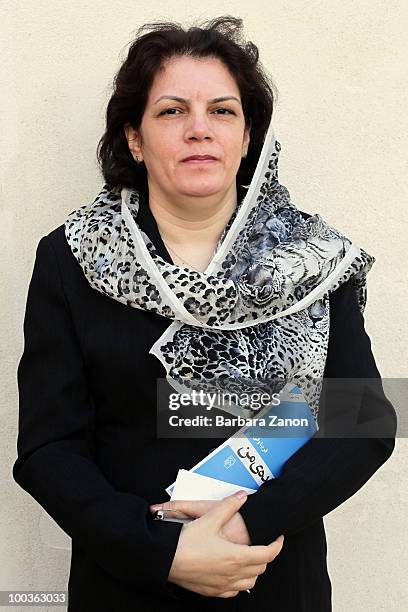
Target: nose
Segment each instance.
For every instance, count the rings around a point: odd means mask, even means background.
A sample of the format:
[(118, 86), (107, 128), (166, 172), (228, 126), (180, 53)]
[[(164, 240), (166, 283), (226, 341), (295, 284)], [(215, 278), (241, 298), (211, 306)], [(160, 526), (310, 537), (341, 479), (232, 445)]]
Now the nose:
[(202, 140), (206, 138), (213, 139), (213, 134), (209, 120), (208, 116), (204, 113), (198, 113), (191, 113), (189, 117), (186, 125), (186, 129), (185, 136), (187, 140), (191, 139), (195, 139)]

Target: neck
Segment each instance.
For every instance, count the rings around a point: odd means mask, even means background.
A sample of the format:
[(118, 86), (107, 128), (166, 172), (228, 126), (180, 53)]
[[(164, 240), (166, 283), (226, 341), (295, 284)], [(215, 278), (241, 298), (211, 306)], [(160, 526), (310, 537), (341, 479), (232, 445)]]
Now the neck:
[(149, 187), (149, 207), (154, 217), (163, 240), (176, 248), (188, 247), (194, 250), (207, 246), (216, 245), (224, 229), (236, 207), (237, 199), (235, 182), (226, 193), (203, 197), (179, 196), (177, 201), (167, 198), (166, 195)]

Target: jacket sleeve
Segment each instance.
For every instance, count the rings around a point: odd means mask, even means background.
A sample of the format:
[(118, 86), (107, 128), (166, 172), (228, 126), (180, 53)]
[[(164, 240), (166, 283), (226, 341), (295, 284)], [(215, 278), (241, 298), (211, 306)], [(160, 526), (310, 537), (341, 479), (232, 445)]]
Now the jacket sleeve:
[[(364, 328), (364, 320), (358, 305), (357, 294), (351, 283), (347, 282), (330, 295), (330, 327), (328, 351), (324, 378), (366, 378), (377, 379), (369, 386), (370, 392), (362, 393), (359, 399), (359, 416), (375, 415), (375, 421), (381, 423), (381, 433), (387, 428), (387, 437), (367, 436), (363, 438), (355, 436), (339, 437), (319, 436), (321, 430), (287, 460), (280, 476), (266, 482), (253, 494), (249, 496), (240, 510), (246, 524), (252, 544), (268, 544), (281, 534), (293, 534), (304, 529), (334, 509), (358, 491), (389, 457), (393, 451), (395, 443), (396, 415), (393, 407), (383, 393), (381, 378), (372, 353), (370, 340)], [(337, 399), (327, 394), (327, 413), (329, 417), (331, 408), (335, 413), (334, 403), (338, 405), (337, 411), (347, 415), (348, 410), (352, 416), (351, 420), (355, 423), (355, 398), (352, 393), (346, 393)]]
[(13, 479), (37, 501), (66, 533), (82, 547), (104, 569), (117, 579), (135, 585), (155, 587), (165, 586), (176, 549), (182, 524), (152, 520), (148, 502), (138, 496), (117, 490), (108, 481), (93, 459), (92, 437), (95, 420), (95, 409), (88, 387), (84, 363), (60, 277), (57, 259), (50, 238), (46, 235), (39, 242), (28, 292), (24, 322), (24, 350), (17, 369), (17, 377), (19, 396), (19, 427), (17, 443), (17, 458), (13, 467)]

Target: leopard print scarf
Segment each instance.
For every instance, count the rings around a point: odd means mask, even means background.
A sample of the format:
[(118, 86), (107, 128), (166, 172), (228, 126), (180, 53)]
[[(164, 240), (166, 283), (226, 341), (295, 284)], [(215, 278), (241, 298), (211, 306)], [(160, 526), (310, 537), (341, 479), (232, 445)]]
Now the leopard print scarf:
[[(104, 185), (94, 201), (71, 212), (65, 222), (66, 238), (90, 285), (107, 296), (136, 309), (149, 310), (174, 321), (149, 350), (165, 367), (168, 382), (179, 391), (194, 387), (239, 393), (257, 390), (275, 392), (291, 380), (300, 384), (316, 418), (320, 387), (311, 381), (322, 378), (327, 352), (329, 321), (329, 293), (351, 278), (356, 289), (360, 308), (363, 313), (366, 302), (366, 274), (376, 260), (316, 214), (305, 220), (290, 198), (289, 192), (278, 180), (278, 158), (281, 147), (270, 124), (256, 168), (247, 192), (224, 229), (212, 259), (204, 272), (168, 263), (159, 255), (150, 239), (137, 225), (140, 195), (137, 190)], [(228, 412), (248, 416), (248, 410), (236, 406)]]

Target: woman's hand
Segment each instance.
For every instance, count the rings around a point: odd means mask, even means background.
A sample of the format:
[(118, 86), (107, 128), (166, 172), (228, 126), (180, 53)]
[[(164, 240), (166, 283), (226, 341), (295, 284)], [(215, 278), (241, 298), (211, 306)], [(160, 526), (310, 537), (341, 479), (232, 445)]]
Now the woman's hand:
[[(215, 506), (219, 504), (221, 500), (175, 500), (151, 506), (149, 508), (153, 511), (160, 509), (167, 510), (172, 509), (166, 516), (183, 519), (186, 518), (198, 518), (204, 515)], [(240, 513), (236, 512), (222, 527), (220, 533), (232, 543), (250, 545), (251, 543), (245, 522)]]
[(283, 544), (283, 535), (267, 546), (249, 546), (242, 544), (236, 544), (228, 540), (223, 532), (224, 525), (235, 515), (246, 500), (246, 495), (240, 498), (236, 495), (231, 495), (220, 501), (199, 518), (182, 526), (177, 548), (169, 574), (168, 580), (190, 590), (206, 596), (227, 598), (236, 596), (241, 591), (253, 588), (259, 575), (263, 573), (268, 565), (279, 553)]

